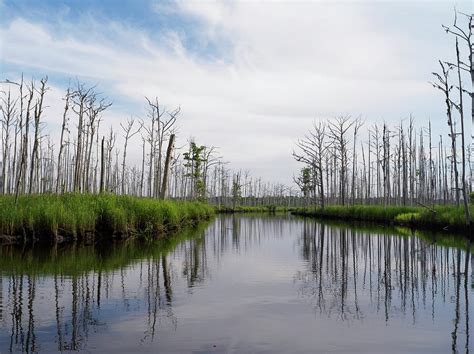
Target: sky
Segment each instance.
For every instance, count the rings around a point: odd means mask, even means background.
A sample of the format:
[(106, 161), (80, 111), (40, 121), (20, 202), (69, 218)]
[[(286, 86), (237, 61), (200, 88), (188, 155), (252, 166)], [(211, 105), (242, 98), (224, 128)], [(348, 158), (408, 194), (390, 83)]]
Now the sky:
[[(103, 114), (104, 123), (116, 127), (129, 116), (145, 118), (146, 97), (157, 97), (168, 110), (181, 106), (178, 146), (193, 137), (201, 145), (216, 146), (231, 168), (245, 170), (268, 181), (290, 184), (300, 165), (291, 157), (295, 143), (311, 126), (314, 121), (331, 119), (340, 115), (360, 116), (365, 122), (365, 132), (374, 122), (397, 124), (412, 114), (420, 126), (431, 120), (435, 134), (445, 134), (447, 128), (442, 94), (431, 86), (432, 72), (438, 70), (438, 59), (452, 60), (454, 56), (454, 39), (443, 31), (440, 24), (452, 24), (454, 6), (465, 12), (473, 12), (471, 1), (246, 1), (168, 1), (140, 0), (131, 1), (53, 0), (0, 0), (0, 79), (17, 80), (21, 74), (39, 79), (47, 74), (50, 88), (44, 118), (48, 125), (43, 129), (54, 137), (58, 134), (62, 117), (62, 98), (68, 85), (78, 79), (97, 87), (114, 105)], [(142, 150), (136, 141), (129, 154), (132, 163), (139, 160)]]

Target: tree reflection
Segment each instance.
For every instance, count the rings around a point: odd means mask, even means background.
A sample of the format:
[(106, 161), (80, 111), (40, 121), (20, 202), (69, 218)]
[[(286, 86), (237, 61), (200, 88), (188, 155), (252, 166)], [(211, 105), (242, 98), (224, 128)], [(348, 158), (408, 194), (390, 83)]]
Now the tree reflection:
[(297, 220), (284, 217), (241, 217), (231, 216), (216, 219), (206, 230), (200, 229), (180, 239), (162, 240), (150, 243), (137, 242), (110, 243), (107, 247), (76, 245), (44, 251), (11, 246), (0, 249), (0, 327), (9, 331), (4, 335), (0, 333), (0, 342), (6, 339), (5, 349), (16, 352), (89, 350), (88, 345), (92, 334), (112, 329), (129, 316), (135, 320), (133, 328), (144, 345), (156, 341), (164, 327), (174, 329), (178, 328), (178, 319), (173, 309), (185, 289), (190, 293), (204, 284), (219, 266), (226, 254), (242, 255), (256, 246), (266, 247), (262, 242), (297, 237), (298, 266), (301, 257), (306, 265), (297, 273), (296, 280), (299, 294), (311, 303), (317, 315), (334, 318), (340, 321), (360, 321), (375, 312), (387, 325), (396, 317), (404, 316), (415, 325), (422, 314), (430, 314), (433, 322), (445, 318), (439, 312), (440, 307), (452, 309), (451, 344), (453, 351), (469, 350), (469, 300), (474, 288), (473, 268), (472, 245), (454, 248), (437, 244), (434, 239), (395, 235), (385, 231), (368, 232), (361, 229), (330, 226), (307, 220)]
[(320, 314), (330, 317), (336, 316), (344, 321), (352, 321), (364, 318), (364, 311), (375, 309), (388, 323), (395, 315), (410, 316), (414, 325), (417, 321), (417, 317), (420, 310), (430, 309), (432, 319), (435, 321), (438, 302), (454, 305), (452, 340), (452, 351), (457, 352), (461, 347), (461, 337), (464, 349), (469, 350), (469, 296), (472, 291), (469, 287), (469, 263), (472, 268), (472, 244), (467, 242), (465, 249), (444, 247), (435, 243), (435, 239), (425, 239), (409, 235), (402, 237), (383, 232), (369, 234), (355, 229), (333, 227), (304, 220), (300, 245), (301, 255), (307, 263), (306, 269), (297, 274), (300, 295), (311, 301)]

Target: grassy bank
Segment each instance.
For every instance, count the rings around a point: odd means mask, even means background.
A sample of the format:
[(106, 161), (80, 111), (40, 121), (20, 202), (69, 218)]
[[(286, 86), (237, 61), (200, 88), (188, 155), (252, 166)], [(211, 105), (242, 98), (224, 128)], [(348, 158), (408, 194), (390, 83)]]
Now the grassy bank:
[(155, 199), (141, 198), (127, 196), (78, 194), (66, 194), (62, 195), (37, 195), (20, 197), (16, 205), (13, 196), (0, 196), (0, 235), (28, 239), (44, 240), (53, 239), (76, 239), (98, 234), (109, 236), (119, 236), (123, 237), (137, 234), (153, 236), (171, 230), (175, 230), (208, 218), (214, 213), (214, 209), (206, 204), (194, 202), (160, 201)]
[[(469, 229), (465, 222), (464, 210), (462, 207), (446, 206), (435, 206), (432, 210), (422, 207), (386, 206), (366, 206), (362, 205), (350, 206), (337, 206), (326, 206), (324, 209), (312, 207), (295, 209), (291, 212), (296, 215), (326, 218), (342, 220), (353, 220), (407, 226), (415, 228), (445, 230), (459, 232), (468, 232)], [(474, 210), (471, 206), (471, 214)]]

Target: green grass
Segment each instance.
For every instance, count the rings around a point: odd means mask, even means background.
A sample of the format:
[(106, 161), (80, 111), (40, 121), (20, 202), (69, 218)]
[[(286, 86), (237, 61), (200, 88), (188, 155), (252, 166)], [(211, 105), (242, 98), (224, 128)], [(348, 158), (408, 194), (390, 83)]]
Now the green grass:
[(26, 238), (43, 239), (54, 238), (59, 235), (63, 237), (78, 238), (97, 233), (112, 235), (129, 235), (133, 234), (152, 235), (182, 227), (210, 217), (214, 213), (214, 209), (209, 205), (197, 202), (163, 201), (154, 199), (104, 194), (100, 195), (82, 194), (66, 194), (62, 195), (41, 195), (21, 196), (16, 204), (13, 196), (0, 196), (0, 235), (19, 236)]
[[(468, 227), (465, 220), (464, 210), (462, 207), (448, 206), (433, 206), (434, 212), (424, 207), (396, 206), (368, 206), (364, 205), (346, 206), (332, 205), (323, 209), (316, 207), (294, 209), (293, 214), (297, 215), (348, 220), (355, 220), (400, 225), (430, 229), (448, 229), (452, 231), (468, 231)], [(471, 215), (474, 211), (471, 206)]]

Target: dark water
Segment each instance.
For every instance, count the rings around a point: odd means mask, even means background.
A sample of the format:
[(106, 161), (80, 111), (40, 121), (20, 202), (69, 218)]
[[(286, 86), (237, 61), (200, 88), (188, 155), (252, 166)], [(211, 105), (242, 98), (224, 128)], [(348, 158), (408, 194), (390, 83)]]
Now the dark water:
[(456, 238), (434, 240), (430, 237), (396, 234), (393, 230), (327, 225), (290, 217), (221, 216), (204, 227), (169, 241), (147, 243), (132, 241), (104, 246), (69, 246), (55, 249), (2, 247), (0, 251), (0, 352), (32, 351), (49, 352), (76, 350), (91, 352), (127, 352), (202, 353), (215, 352), (256, 353), (463, 353), (473, 350), (472, 324), (474, 295), (473, 256), (466, 241)]

